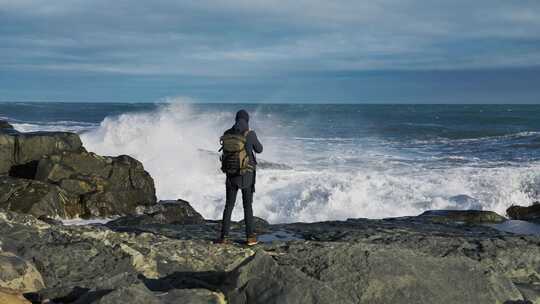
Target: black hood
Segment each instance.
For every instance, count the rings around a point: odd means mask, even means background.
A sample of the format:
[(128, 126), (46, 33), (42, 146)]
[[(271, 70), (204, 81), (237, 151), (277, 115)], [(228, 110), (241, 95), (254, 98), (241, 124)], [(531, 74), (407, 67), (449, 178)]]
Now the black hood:
[(243, 109), (242, 109), (237, 112), (235, 117), (235, 121), (237, 121), (241, 119), (243, 119), (247, 122), (249, 122), (249, 115), (247, 111)]
[(243, 133), (248, 130), (249, 130), (249, 116), (248, 112), (244, 110), (241, 110), (236, 113), (235, 121), (236, 121), (234, 126), (233, 127), (234, 130), (239, 133)]

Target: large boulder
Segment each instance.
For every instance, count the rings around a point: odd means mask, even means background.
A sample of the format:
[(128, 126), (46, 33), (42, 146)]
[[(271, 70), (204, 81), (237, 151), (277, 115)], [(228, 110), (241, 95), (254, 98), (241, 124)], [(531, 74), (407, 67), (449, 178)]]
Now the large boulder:
[(23, 292), (32, 292), (43, 288), (44, 286), (43, 280), (41, 275), (31, 263), (11, 253), (0, 251), (0, 287), (6, 288)]
[(84, 211), (79, 201), (78, 197), (72, 195), (61, 188), (55, 185), (33, 180), (15, 178), (8, 176), (0, 176), (0, 209), (8, 210), (23, 213), (31, 214), (37, 217), (71, 218), (80, 216)]
[(517, 206), (512, 206), (507, 209), (507, 215), (512, 219), (517, 220), (536, 221), (540, 221), (540, 202), (536, 202), (532, 205), (527, 207)]
[[(83, 151), (82, 142), (77, 134), (68, 132), (40, 132), (22, 133), (4, 124), (4, 128), (0, 128), (0, 174), (9, 174), (12, 169), (16, 171), (20, 168), (16, 166), (21, 166), (24, 168), (35, 168), (34, 164), (43, 156), (58, 153), (65, 151)], [(23, 173), (31, 175), (32, 172), (25, 172)]]
[(116, 157), (105, 157), (82, 151), (84, 152), (64, 152), (43, 157), (38, 163), (35, 178), (40, 181), (57, 185), (68, 193), (78, 196), (85, 211), (81, 216), (86, 217), (98, 217), (118, 215), (134, 214), (137, 206), (150, 206), (156, 203), (155, 189), (153, 179), (144, 169), (142, 164), (131, 157), (124, 155)]
[(196, 211), (187, 201), (181, 200), (175, 201), (160, 201), (158, 204), (146, 207), (140, 206), (136, 210), (139, 215), (130, 215), (122, 217), (108, 223), (107, 225), (112, 227), (119, 226), (136, 226), (156, 224), (174, 224), (178, 225), (195, 224), (204, 224), (205, 221), (201, 214)]

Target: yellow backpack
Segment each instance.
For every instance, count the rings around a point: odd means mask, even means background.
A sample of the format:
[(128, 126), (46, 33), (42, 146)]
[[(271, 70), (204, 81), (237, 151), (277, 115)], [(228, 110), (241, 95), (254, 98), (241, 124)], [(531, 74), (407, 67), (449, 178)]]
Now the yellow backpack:
[(221, 161), (221, 169), (225, 174), (236, 175), (243, 175), (247, 172), (253, 171), (254, 167), (249, 162), (249, 157), (246, 148), (246, 142), (249, 130), (242, 134), (224, 134), (220, 139), (221, 148), (222, 154), (220, 159)]

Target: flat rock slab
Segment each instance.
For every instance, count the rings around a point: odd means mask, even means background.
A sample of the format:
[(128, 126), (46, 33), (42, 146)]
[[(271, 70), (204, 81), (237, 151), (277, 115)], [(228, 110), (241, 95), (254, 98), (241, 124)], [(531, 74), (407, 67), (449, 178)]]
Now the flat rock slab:
[(443, 222), (462, 222), (470, 224), (489, 223), (498, 223), (506, 221), (506, 218), (503, 217), (492, 211), (474, 210), (430, 210), (421, 214), (420, 217), (425, 217), (429, 218), (434, 221)]

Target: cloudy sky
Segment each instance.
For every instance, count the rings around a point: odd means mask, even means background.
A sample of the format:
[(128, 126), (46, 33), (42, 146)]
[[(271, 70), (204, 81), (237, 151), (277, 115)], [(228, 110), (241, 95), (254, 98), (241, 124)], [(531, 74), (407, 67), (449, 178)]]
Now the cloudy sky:
[(324, 0), (264, 1), (248, 0), (210, 1), (42, 0), (0, 0), (0, 100), (103, 101), (154, 101), (173, 96), (185, 96), (200, 102), (359, 102), (486, 103), (540, 103), (540, 0), (482, 0), (369, 0)]

